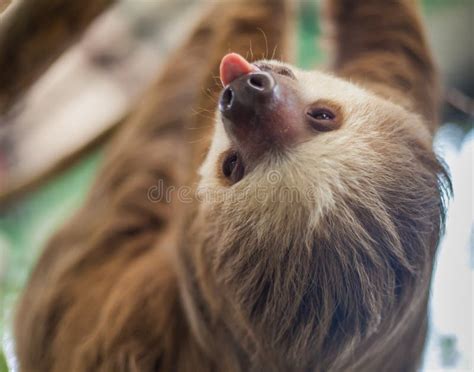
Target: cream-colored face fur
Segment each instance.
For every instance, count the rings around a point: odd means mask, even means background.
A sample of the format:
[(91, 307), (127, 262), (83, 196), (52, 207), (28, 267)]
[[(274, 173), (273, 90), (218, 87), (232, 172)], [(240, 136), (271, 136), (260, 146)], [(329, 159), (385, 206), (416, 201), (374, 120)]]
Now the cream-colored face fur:
[(234, 185), (222, 183), (222, 154), (229, 150), (232, 144), (223, 126), (219, 111), (216, 115), (216, 127), (211, 147), (206, 159), (200, 170), (201, 178), (199, 189), (205, 205), (217, 207), (225, 214), (233, 218), (242, 219), (242, 223), (265, 224), (262, 232), (290, 224), (302, 218), (315, 229), (320, 215), (334, 207), (336, 199), (347, 194), (355, 195), (360, 194), (365, 203), (382, 203), (377, 195), (384, 182), (397, 177), (397, 170), (405, 162), (410, 165), (411, 150), (402, 146), (405, 137), (429, 144), (430, 136), (418, 118), (401, 107), (374, 95), (351, 83), (321, 72), (300, 70), (292, 66), (273, 61), (264, 61), (273, 65), (283, 65), (291, 69), (296, 77), (297, 89), (306, 104), (322, 100), (332, 102), (341, 109), (343, 120), (340, 128), (326, 132), (315, 132), (311, 138), (288, 149), (282, 154), (268, 152), (244, 178)]

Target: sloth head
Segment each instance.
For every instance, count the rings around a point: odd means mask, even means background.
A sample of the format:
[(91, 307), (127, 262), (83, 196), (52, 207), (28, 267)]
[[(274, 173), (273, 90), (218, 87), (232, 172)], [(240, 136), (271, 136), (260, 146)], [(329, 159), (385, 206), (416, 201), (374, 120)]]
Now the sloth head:
[(420, 287), (420, 302), (424, 300), (434, 252), (441, 230), (444, 211), (443, 200), (444, 171), (431, 150), (431, 138), (420, 117), (351, 83), (322, 72), (304, 71), (283, 63), (265, 60), (251, 64), (237, 54), (228, 54), (221, 62), (221, 79), (224, 86), (220, 98), (214, 135), (210, 150), (201, 170), (202, 209), (208, 224), (209, 267), (220, 295), (230, 304), (231, 317), (240, 319), (245, 337), (266, 337), (254, 343), (271, 349), (280, 343), (286, 345), (288, 353), (308, 346), (307, 355), (317, 353), (318, 348), (329, 347), (328, 334), (340, 346), (348, 342), (354, 345), (377, 331), (381, 325), (391, 323), (384, 316), (414, 305), (406, 299)]

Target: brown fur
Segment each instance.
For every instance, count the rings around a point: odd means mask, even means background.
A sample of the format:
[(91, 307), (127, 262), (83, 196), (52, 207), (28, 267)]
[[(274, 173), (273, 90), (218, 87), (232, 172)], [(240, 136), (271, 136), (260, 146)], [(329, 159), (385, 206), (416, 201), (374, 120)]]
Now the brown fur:
[[(188, 204), (177, 201), (153, 203), (148, 197), (150, 188), (162, 180), (166, 186), (195, 186), (197, 169), (207, 151), (214, 118), (206, 117), (216, 106), (202, 89), (206, 87), (214, 98), (220, 90), (214, 79), (221, 56), (230, 49), (245, 55), (251, 45), (254, 59), (270, 57), (275, 47), (278, 58), (286, 58), (287, 28), (293, 11), (284, 0), (218, 2), (182, 48), (171, 59), (163, 74), (110, 146), (105, 162), (83, 208), (53, 237), (34, 270), (18, 308), (16, 328), (17, 351), (22, 371), (342, 371), (409, 371), (417, 368), (424, 344), (427, 322), (427, 302), (433, 261), (444, 218), (443, 185), (449, 187), (445, 172), (434, 155), (423, 125), (435, 130), (436, 99), (432, 89), (436, 84), (432, 62), (423, 37), (417, 12), (411, 1), (328, 0), (327, 16), (334, 30), (333, 43), (337, 52), (334, 71), (381, 96), (353, 89), (362, 106), (352, 100), (341, 102), (346, 119), (363, 109), (365, 121), (317, 138), (317, 149), (305, 143), (276, 169), (289, 177), (278, 180), (261, 204), (247, 200), (194, 201)], [(243, 191), (267, 184), (251, 175), (231, 189), (217, 174), (222, 153), (216, 150), (219, 140), (218, 132), (200, 174), (202, 189)], [(315, 202), (270, 202), (270, 194), (281, 192), (294, 179), (300, 179), (296, 193), (299, 197), (304, 184), (314, 186), (310, 174), (318, 150), (338, 166), (325, 169), (315, 165)], [(339, 82), (316, 75), (318, 80), (339, 92)], [(261, 175), (276, 165), (272, 157), (262, 166)], [(423, 122), (413, 112), (423, 115)]]
[(436, 72), (426, 41), (415, 0), (389, 0), (382, 2), (378, 0), (357, 1), (353, 0), (326, 1), (326, 18), (331, 22), (327, 35), (331, 42), (328, 44), (334, 48), (333, 61), (333, 68), (338, 75), (363, 85), (387, 98), (405, 106), (410, 110), (422, 114), (427, 120), (427, 125), (432, 133), (437, 128), (437, 121), (439, 93)]

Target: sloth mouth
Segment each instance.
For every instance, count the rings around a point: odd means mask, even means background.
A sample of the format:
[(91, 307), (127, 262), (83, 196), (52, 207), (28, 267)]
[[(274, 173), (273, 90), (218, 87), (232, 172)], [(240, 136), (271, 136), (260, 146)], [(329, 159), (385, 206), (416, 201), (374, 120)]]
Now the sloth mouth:
[(236, 151), (228, 151), (230, 152), (226, 155), (222, 164), (222, 172), (225, 178), (229, 180), (233, 185), (241, 180), (242, 180), (245, 174), (245, 166), (241, 155)]

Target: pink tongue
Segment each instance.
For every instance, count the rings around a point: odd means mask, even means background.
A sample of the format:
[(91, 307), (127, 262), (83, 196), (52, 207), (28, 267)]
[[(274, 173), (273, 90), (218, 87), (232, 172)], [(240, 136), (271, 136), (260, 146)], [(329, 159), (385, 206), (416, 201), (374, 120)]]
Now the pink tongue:
[(245, 60), (243, 57), (238, 54), (234, 53), (229, 53), (223, 57), (220, 66), (220, 78), (223, 86), (227, 86), (229, 84), (234, 80), (241, 76), (249, 73), (253, 71), (257, 71), (258, 69)]

